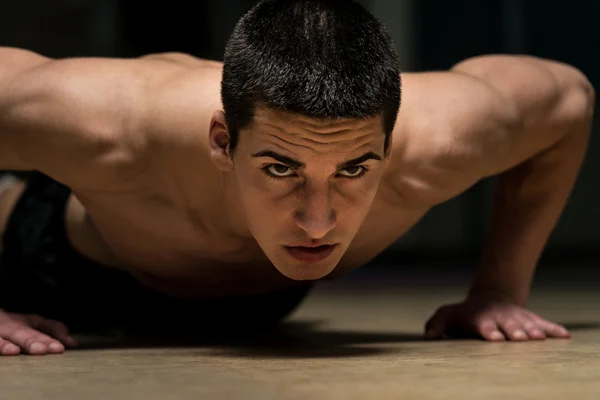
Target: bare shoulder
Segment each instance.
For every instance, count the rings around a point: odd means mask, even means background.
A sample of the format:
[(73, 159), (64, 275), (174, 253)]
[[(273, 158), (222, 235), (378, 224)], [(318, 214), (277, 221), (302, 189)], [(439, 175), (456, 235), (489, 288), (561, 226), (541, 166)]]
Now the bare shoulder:
[(197, 59), (188, 55), (175, 53), (150, 55), (137, 58), (80, 57), (52, 59), (24, 50), (12, 48), (0, 48), (2, 54), (8, 61), (0, 64), (2, 123), (0, 154), (3, 168), (13, 170), (39, 170), (75, 189), (90, 191), (116, 191), (129, 190), (152, 177), (150, 172), (156, 163), (156, 150), (160, 143), (180, 144), (191, 141), (186, 135), (193, 133), (198, 137), (204, 136), (201, 128), (209, 125), (206, 117), (219, 101), (219, 63)]
[(568, 124), (589, 112), (593, 90), (584, 75), (575, 67), (558, 62), (527, 56), (488, 55), (468, 59), (445, 71), (405, 74), (403, 81), (403, 99), (394, 136), (394, 156), (389, 175), (392, 184), (398, 189), (398, 193), (425, 197), (433, 202), (443, 201), (461, 193), (481, 179), (511, 168), (550, 146), (558, 140)]
[(388, 176), (390, 184), (394, 186), (402, 197), (419, 202), (438, 203), (458, 195), (483, 178), (482, 161), (503, 151), (501, 147), (507, 132), (518, 123), (518, 116), (514, 108), (493, 89), (480, 80), (454, 71), (437, 71), (422, 73), (407, 73), (403, 78), (403, 90), (401, 107), (394, 132), (392, 159)]
[(216, 61), (201, 59), (182, 53), (157, 53), (129, 60), (131, 67), (127, 72), (130, 82), (122, 79), (107, 80), (107, 85), (114, 85), (123, 92), (122, 97), (126, 97), (124, 110), (128, 115), (129, 122), (126, 127), (118, 132), (115, 139), (128, 155), (123, 157), (131, 161), (124, 164), (125, 176), (129, 177), (127, 182), (121, 182), (126, 186), (152, 184), (171, 162), (183, 163), (189, 159), (184, 153), (199, 155), (209, 127), (212, 112), (217, 109), (221, 109), (220, 86), (222, 64)]
[(185, 170), (203, 168), (203, 162), (208, 161), (207, 152), (207, 142), (211, 119), (214, 112), (223, 108), (220, 93), (222, 70), (222, 62), (200, 59), (182, 53), (168, 53), (145, 57), (147, 61), (163, 65), (171, 72), (151, 89), (147, 101), (144, 115), (143, 130), (151, 142), (150, 153), (155, 168), (154, 173), (163, 174), (173, 173), (179, 175)]
[(128, 75), (128, 80), (122, 78), (111, 80), (109, 75), (105, 85), (115, 85), (122, 93), (121, 97), (126, 97), (121, 112), (127, 114), (128, 125), (114, 134), (115, 147), (121, 148), (120, 157), (126, 162), (120, 162), (118, 177), (112, 180), (113, 190), (142, 190), (168, 178), (170, 167), (177, 168), (177, 173), (189, 166), (186, 162), (195, 162), (195, 168), (205, 146), (204, 139), (207, 135), (212, 112), (221, 108), (220, 91), (221, 63), (209, 60), (200, 59), (184, 53), (162, 53), (147, 55), (129, 60), (129, 69), (115, 72)]
[(220, 87), (222, 71), (222, 63), (209, 60), (200, 59), (181, 53), (164, 53), (144, 57), (144, 61), (151, 63), (158, 69), (164, 70), (162, 78), (153, 85), (147, 99), (145, 116), (148, 129), (162, 140), (167, 140), (191, 133), (198, 135), (200, 127), (207, 129), (211, 113), (218, 109), (222, 109), (220, 94)]

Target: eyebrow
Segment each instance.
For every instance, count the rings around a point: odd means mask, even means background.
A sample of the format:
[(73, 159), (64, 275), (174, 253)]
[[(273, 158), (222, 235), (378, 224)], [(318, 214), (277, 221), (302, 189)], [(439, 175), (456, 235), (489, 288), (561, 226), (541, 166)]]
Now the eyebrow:
[[(306, 165), (299, 161), (294, 159), (270, 150), (266, 150), (255, 153), (251, 156), (255, 158), (264, 157), (269, 157), (274, 159), (280, 162), (296, 169), (304, 169)], [(337, 169), (342, 169), (357, 165), (362, 163), (368, 160), (374, 160), (381, 161), (382, 157), (373, 152), (367, 152), (361, 156), (341, 163), (337, 165)]]

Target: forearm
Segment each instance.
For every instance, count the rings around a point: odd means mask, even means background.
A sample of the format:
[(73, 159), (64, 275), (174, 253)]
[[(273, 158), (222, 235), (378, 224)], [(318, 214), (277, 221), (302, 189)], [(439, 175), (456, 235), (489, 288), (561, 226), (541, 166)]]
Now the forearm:
[(498, 290), (508, 295), (519, 304), (526, 305), (536, 265), (552, 231), (556, 224), (566, 204), (585, 156), (592, 118), (588, 117), (576, 123), (568, 133), (553, 146), (497, 177), (490, 231), (485, 240), (481, 262), (471, 292)]

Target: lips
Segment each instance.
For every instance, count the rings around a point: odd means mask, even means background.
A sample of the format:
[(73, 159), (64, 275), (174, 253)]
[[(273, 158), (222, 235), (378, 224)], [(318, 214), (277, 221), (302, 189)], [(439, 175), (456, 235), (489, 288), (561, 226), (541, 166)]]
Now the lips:
[(286, 250), (291, 256), (299, 261), (303, 262), (312, 263), (322, 261), (329, 257), (337, 245), (324, 245), (315, 247), (293, 246), (286, 246)]

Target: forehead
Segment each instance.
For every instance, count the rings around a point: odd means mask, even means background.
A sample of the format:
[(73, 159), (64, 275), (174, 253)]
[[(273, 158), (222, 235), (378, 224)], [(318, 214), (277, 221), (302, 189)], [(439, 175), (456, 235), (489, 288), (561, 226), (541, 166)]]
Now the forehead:
[(286, 147), (292, 146), (307, 147), (315, 150), (326, 149), (330, 151), (336, 148), (348, 150), (348, 147), (378, 146), (383, 143), (385, 139), (381, 116), (375, 116), (358, 119), (318, 119), (265, 107), (258, 107), (255, 112), (253, 122), (250, 128), (253, 139), (262, 142), (269, 142)]

